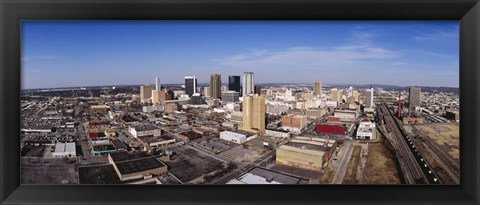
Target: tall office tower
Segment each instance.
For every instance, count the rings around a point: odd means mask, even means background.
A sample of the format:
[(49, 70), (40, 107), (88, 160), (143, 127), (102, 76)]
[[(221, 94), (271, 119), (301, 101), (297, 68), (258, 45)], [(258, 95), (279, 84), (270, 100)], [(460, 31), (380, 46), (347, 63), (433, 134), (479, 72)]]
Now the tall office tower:
[(196, 94), (197, 86), (197, 78), (194, 76), (186, 76), (185, 79), (185, 93), (191, 97), (195, 92)]
[(153, 90), (152, 93), (152, 104), (156, 105), (163, 104), (164, 104), (165, 100), (167, 100), (167, 96), (168, 96), (165, 90), (159, 91)]
[(242, 96), (255, 93), (254, 92), (254, 76), (253, 72), (245, 72), (243, 75), (243, 79)]
[(156, 85), (154, 84), (146, 84), (142, 86), (140, 86), (140, 97), (142, 102), (145, 102), (149, 100), (152, 96), (152, 91), (156, 89)]
[(210, 96), (214, 99), (219, 99), (221, 96), (221, 75), (219, 74), (211, 74), (210, 77)]
[(265, 113), (266, 109), (265, 104), (265, 97), (257, 94), (253, 94), (255, 95), (250, 95), (244, 96), (243, 103), (243, 130), (251, 132), (256, 132), (262, 135), (265, 133)]
[(332, 96), (330, 96), (332, 101), (341, 102), (342, 100), (342, 90), (338, 90), (335, 88), (330, 90), (330, 95)]
[(236, 92), (240, 92), (240, 76), (235, 76), (231, 75), (230, 77), (229, 75), (229, 90), (236, 91)]
[(373, 106), (374, 90), (372, 86), (370, 89), (366, 89), (366, 107), (368, 108), (372, 108)]
[(225, 85), (222, 85), (221, 88), (221, 92), (224, 92), (229, 90), (229, 87)]
[(409, 92), (409, 108), (411, 109), (417, 106), (420, 106), (421, 90), (421, 88), (417, 87), (410, 87)]
[(321, 81), (317, 80), (316, 82), (315, 80), (314, 89), (314, 95), (320, 97), (321, 97), (321, 87), (322, 89), (321, 85)]
[(156, 81), (155, 86), (156, 84), (156, 89), (155, 90), (157, 91), (161, 91), (160, 81), (158, 77), (155, 78)]

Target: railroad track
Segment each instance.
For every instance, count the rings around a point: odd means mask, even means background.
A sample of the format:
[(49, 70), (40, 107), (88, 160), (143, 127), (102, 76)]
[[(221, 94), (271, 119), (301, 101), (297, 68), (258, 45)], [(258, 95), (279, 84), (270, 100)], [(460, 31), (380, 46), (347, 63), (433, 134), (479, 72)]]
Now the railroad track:
[(403, 173), (404, 171), (405, 181), (409, 184), (439, 184), (441, 183), (438, 178), (430, 168), (427, 163), (423, 158), (413, 143), (405, 133), (399, 122), (395, 119), (391, 111), (387, 107), (385, 103), (383, 103), (379, 106), (378, 110), (383, 116), (384, 124), (389, 127), (388, 131), (387, 136), (396, 150), (398, 159), (402, 168)]

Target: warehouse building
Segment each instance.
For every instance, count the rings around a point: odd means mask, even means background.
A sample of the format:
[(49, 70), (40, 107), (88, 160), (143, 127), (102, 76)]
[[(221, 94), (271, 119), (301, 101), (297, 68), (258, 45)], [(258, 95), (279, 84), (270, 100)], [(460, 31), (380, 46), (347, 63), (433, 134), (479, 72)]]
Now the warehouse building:
[(247, 136), (246, 134), (242, 134), (228, 131), (223, 131), (221, 132), (220, 133), (220, 139), (233, 142), (239, 144), (243, 143), (247, 141)]
[(231, 180), (225, 184), (305, 184), (309, 182), (300, 178), (284, 174), (270, 170), (265, 169), (258, 167), (257, 167), (245, 174), (236, 179)]
[(281, 164), (298, 168), (317, 171), (321, 171), (323, 167), (329, 160), (331, 156), (337, 145), (336, 141), (332, 140), (317, 138), (300, 137), (296, 137), (286, 144), (279, 147), (276, 151), (276, 162)]
[(76, 155), (76, 149), (75, 142), (69, 142), (65, 143), (61, 142), (57, 142), (59, 143), (56, 143), (55, 148), (53, 155), (53, 157), (59, 158), (64, 157), (75, 157)]
[(114, 169), (121, 181), (145, 178), (149, 178), (155, 175), (161, 174), (167, 172), (167, 166), (162, 162), (155, 157), (144, 152), (140, 152), (131, 154), (125, 151), (121, 152), (109, 153), (108, 158), (109, 163), (113, 165)]

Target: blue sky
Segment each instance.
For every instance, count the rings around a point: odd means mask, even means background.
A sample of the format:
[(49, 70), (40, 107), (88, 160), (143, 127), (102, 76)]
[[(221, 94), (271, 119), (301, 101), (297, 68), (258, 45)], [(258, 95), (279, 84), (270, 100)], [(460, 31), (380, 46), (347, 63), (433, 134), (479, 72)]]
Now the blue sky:
[(459, 87), (459, 27), (457, 21), (202, 21), (71, 21), (56, 22), (28, 21), (22, 23), (22, 89), (79, 86), (138, 84), (153, 83), (157, 75), (163, 83), (182, 83), (186, 75), (196, 75), (200, 84), (208, 82), (210, 73), (221, 73), (223, 82), (228, 82), (228, 75), (239, 75), (248, 71), (255, 72), (255, 83), (287, 82), (292, 83), (312, 83), (317, 79), (325, 83), (384, 84), (406, 86), (418, 85), (423, 86), (438, 86)]

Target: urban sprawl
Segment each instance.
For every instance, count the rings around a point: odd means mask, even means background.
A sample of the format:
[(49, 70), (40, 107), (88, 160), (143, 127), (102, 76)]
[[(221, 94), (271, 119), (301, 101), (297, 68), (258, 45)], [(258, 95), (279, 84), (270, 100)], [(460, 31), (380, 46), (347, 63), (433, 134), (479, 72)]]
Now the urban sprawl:
[(210, 74), (210, 82), (201, 87), (195, 76), (186, 76), (183, 84), (162, 85), (159, 78), (152, 79), (152, 84), (137, 86), (109, 86), (22, 90), (21, 106), (21, 184), (459, 184), (459, 89), (441, 89), (417, 87), (375, 87), (322, 85), (320, 80), (304, 84), (254, 84), (254, 73), (246, 72), (241, 76), (229, 75), (227, 83), (222, 83), (221, 74)]

